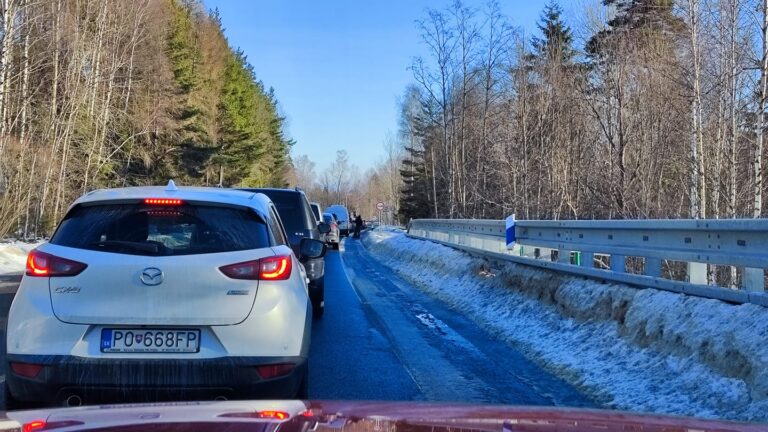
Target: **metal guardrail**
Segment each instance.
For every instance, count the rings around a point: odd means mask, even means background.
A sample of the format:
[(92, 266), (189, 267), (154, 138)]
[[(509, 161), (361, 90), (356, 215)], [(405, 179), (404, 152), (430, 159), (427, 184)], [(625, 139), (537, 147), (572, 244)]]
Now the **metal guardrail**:
[[(672, 220), (515, 221), (516, 246), (511, 250), (506, 249), (505, 222), (498, 220), (454, 220), (420, 219), (410, 222), (408, 236), (434, 241), (493, 260), (511, 262), (640, 287), (649, 287), (736, 303), (753, 303), (768, 307), (768, 296), (765, 292), (765, 270), (768, 266), (768, 219)], [(741, 268), (741, 289), (737, 290), (707, 284), (707, 264)], [(662, 264), (665, 260), (686, 262), (687, 281), (679, 281), (662, 277)], [(626, 257), (642, 257), (643, 274), (627, 273)], [(595, 268), (595, 256), (608, 256), (609, 269)]]

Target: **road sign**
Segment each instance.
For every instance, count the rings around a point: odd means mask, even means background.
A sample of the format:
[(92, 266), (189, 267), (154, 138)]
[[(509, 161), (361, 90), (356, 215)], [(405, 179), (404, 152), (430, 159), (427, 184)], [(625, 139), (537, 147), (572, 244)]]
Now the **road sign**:
[(383, 202), (378, 202), (376, 206), (379, 211), (385, 210), (384, 209), (385, 206)]

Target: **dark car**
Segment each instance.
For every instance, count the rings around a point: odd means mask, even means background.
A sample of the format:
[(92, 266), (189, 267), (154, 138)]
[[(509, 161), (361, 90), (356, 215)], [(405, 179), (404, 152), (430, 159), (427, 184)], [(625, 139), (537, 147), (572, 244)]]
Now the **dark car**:
[(271, 199), (277, 209), (289, 239), (291, 247), (306, 269), (309, 282), (310, 297), (313, 305), (313, 316), (318, 317), (322, 316), (324, 309), (324, 258), (314, 259), (306, 259), (300, 255), (301, 240), (307, 238), (322, 240), (323, 235), (330, 231), (330, 226), (322, 222), (318, 224), (309, 202), (303, 191), (296, 189), (250, 188), (244, 188), (245, 191), (263, 193)]

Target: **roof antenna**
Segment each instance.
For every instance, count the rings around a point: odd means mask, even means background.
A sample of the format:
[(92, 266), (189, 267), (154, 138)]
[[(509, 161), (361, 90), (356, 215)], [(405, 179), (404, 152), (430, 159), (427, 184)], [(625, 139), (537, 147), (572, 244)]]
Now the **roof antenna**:
[(168, 183), (166, 188), (165, 191), (170, 192), (178, 191), (178, 189), (175, 184), (175, 183), (171, 178)]

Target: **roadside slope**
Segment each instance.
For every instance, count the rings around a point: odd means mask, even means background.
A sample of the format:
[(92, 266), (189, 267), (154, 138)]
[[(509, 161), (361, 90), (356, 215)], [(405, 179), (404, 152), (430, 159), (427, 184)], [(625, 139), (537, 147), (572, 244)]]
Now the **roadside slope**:
[(687, 297), (651, 289), (641, 290), (619, 285), (609, 285), (512, 264), (498, 270), (490, 270), (484, 261), (435, 243), (408, 238), (403, 232), (377, 230), (366, 235), (364, 243), (373, 256), (420, 289), (468, 316), (496, 337), (516, 346), (541, 365), (616, 409), (746, 420), (768, 420), (768, 319), (768, 310), (754, 305), (733, 306), (714, 300)]

